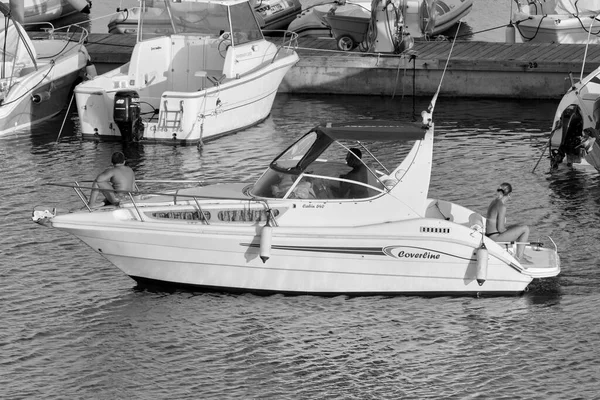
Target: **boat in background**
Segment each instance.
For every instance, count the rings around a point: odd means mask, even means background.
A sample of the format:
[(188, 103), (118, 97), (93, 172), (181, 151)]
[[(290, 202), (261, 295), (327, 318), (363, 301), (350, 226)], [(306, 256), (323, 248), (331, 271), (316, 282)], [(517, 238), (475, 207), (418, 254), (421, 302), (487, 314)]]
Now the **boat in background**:
[[(24, 20), (25, 25), (32, 23), (47, 22), (52, 21), (79, 12), (89, 14), (91, 7), (91, 2), (84, 0), (17, 0), (22, 2), (23, 2)], [(16, 0), (0, 0), (0, 2), (8, 6), (11, 2)]]
[(248, 0), (164, 0), (163, 5), (170, 17), (165, 33), (157, 34), (155, 25), (145, 23), (144, 18), (140, 19), (137, 40), (129, 63), (76, 86), (75, 93), (81, 131), (83, 138), (154, 142), (174, 144), (198, 144), (225, 134), (236, 132), (257, 124), (268, 117), (279, 86), (288, 70), (299, 60), (295, 51), (297, 35), (289, 32), (277, 38), (279, 45), (265, 39)]
[(569, 44), (600, 44), (600, 19), (596, 19), (600, 12), (600, 0), (580, 0), (573, 2), (569, 0), (517, 0), (517, 9), (512, 15), (511, 23), (518, 31), (523, 41), (558, 43)]
[[(301, 12), (301, 5), (299, 0), (252, 0), (251, 3), (260, 26), (263, 31), (274, 30), (286, 30), (291, 21)], [(116, 14), (111, 18), (108, 24), (108, 32), (118, 34), (137, 34), (138, 22), (140, 20), (143, 8), (139, 7), (131, 7), (124, 9), (118, 9)], [(169, 28), (170, 19), (166, 9), (158, 2), (151, 3), (147, 1), (145, 11), (144, 20), (145, 30), (154, 29), (156, 33), (165, 33)], [(173, 7), (177, 7), (176, 3)]]
[[(434, 127), (432, 117), (436, 95), (419, 122), (364, 120), (345, 123), (328, 122), (320, 124), (298, 139), (272, 161), (255, 183), (223, 183), (182, 185), (181, 181), (137, 182), (143, 189), (139, 192), (122, 192), (126, 199), (116, 206), (88, 207), (83, 184), (56, 184), (76, 191), (87, 208), (69, 213), (34, 208), (32, 219), (36, 222), (72, 234), (141, 285), (175, 286), (197, 290), (309, 295), (505, 295), (522, 293), (534, 279), (553, 277), (560, 273), (560, 259), (554, 241), (522, 243), (531, 261), (524, 265), (515, 256), (515, 243), (493, 241), (485, 235), (486, 219), (476, 212), (452, 202), (428, 197), (433, 161)], [(230, 171), (223, 170), (223, 181), (228, 179)], [(163, 188), (153, 188), (158, 182)], [(172, 190), (164, 189), (168, 182)]]
[(585, 166), (591, 166), (600, 172), (600, 67), (576, 82), (571, 78), (571, 86), (559, 103), (554, 117), (549, 147), (550, 151), (551, 168), (556, 170), (563, 161), (568, 167)]
[[(345, 1), (341, 0), (337, 3), (332, 5), (332, 3), (315, 5), (302, 11), (290, 24), (288, 30), (298, 33), (299, 36), (331, 36), (331, 29), (330, 25), (326, 19), (327, 15), (345, 16), (356, 18), (360, 17), (367, 18), (371, 18), (372, 1)], [(437, 0), (433, 2), (433, 19), (435, 22), (430, 34), (432, 36), (439, 35), (452, 27), (468, 14), (471, 10), (473, 5), (473, 0)], [(416, 4), (415, 10), (420, 10), (424, 0), (412, 2)], [(407, 0), (401, 0), (402, 5), (410, 4)], [(420, 20), (417, 24), (424, 24)], [(422, 19), (423, 15), (417, 18)], [(430, 18), (427, 14), (426, 18)]]
[(49, 21), (42, 24), (50, 29), (49, 37), (32, 40), (19, 22), (11, 18), (11, 9), (6, 4), (0, 4), (0, 9), (4, 18), (4, 30), (0, 32), (0, 45), (2, 49), (0, 64), (0, 135), (11, 133), (28, 128), (32, 125), (51, 118), (61, 112), (66, 105), (75, 85), (83, 80), (90, 58), (84, 46), (88, 32), (81, 28), (76, 32), (69, 30), (63, 33), (55, 33)]

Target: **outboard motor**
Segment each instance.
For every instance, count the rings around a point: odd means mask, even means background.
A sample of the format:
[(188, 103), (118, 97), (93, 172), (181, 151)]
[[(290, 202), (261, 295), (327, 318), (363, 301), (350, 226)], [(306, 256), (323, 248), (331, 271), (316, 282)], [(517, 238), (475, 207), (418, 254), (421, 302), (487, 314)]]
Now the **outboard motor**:
[(140, 140), (143, 136), (144, 127), (140, 115), (140, 111), (139, 96), (137, 92), (132, 90), (128, 90), (115, 93), (114, 101), (113, 118), (120, 131), (123, 140), (129, 142)]

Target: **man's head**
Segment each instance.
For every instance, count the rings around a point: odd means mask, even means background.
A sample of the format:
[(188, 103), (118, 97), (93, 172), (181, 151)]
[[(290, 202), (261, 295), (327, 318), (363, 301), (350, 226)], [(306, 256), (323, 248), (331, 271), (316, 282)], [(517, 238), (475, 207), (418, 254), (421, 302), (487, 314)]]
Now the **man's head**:
[(118, 151), (112, 154), (111, 161), (113, 165), (122, 164), (126, 163), (125, 162), (125, 157), (123, 153)]
[(497, 191), (502, 193), (505, 196), (511, 195), (509, 194), (512, 193), (512, 186), (508, 183), (504, 182), (506, 183), (502, 183), (497, 190)]
[(349, 166), (353, 167), (361, 164), (361, 162), (359, 161), (362, 157), (362, 153), (360, 149), (356, 148), (350, 148), (346, 156), (346, 162)]

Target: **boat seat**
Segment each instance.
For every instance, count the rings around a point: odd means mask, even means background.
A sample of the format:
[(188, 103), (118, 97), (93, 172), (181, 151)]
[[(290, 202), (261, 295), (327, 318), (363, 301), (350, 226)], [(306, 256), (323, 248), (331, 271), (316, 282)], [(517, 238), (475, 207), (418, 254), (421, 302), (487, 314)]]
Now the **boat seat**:
[(199, 70), (201, 71), (196, 71), (194, 75), (195, 77), (199, 77), (206, 78), (215, 86), (219, 85), (226, 77), (222, 72), (221, 70)]
[(582, 95), (582, 100), (587, 101), (597, 101), (595, 100), (599, 97), (597, 93), (586, 93)]

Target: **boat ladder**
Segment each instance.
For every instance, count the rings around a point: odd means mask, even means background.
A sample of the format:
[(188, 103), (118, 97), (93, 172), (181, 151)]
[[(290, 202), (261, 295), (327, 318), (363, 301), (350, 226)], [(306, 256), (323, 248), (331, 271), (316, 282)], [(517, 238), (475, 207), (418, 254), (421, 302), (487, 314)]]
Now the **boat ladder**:
[(164, 106), (160, 114), (159, 124), (158, 128), (166, 131), (169, 129), (177, 130), (181, 130), (181, 125), (183, 117), (184, 111), (183, 105), (184, 101), (180, 99), (179, 105), (179, 109), (173, 110), (168, 110), (168, 101), (164, 99)]

